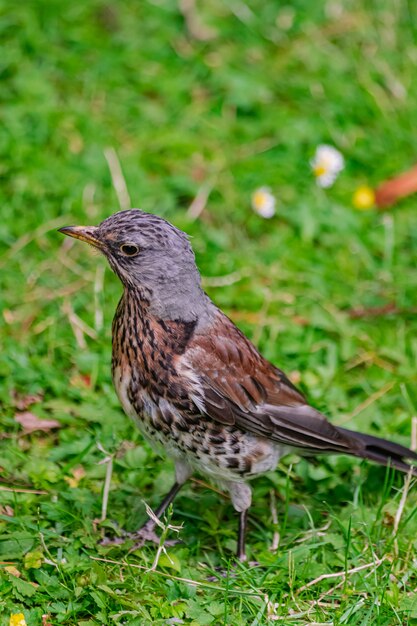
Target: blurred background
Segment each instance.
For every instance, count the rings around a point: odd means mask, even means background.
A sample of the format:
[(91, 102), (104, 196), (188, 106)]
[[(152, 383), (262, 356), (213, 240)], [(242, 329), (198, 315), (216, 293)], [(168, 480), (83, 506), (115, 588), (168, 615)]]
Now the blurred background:
[[(415, 165), (417, 113), (417, 6), (409, 0), (344, 0), (280, 2), (276, 0), (146, 0), (13, 3), (0, 1), (0, 105), (0, 258), (1, 304), (0, 401), (3, 406), (0, 479), (4, 484), (61, 492), (63, 526), (67, 533), (94, 533), (90, 520), (100, 516), (100, 497), (105, 469), (96, 441), (115, 454), (123, 441), (134, 442), (115, 462), (114, 489), (110, 494), (112, 517), (130, 526), (144, 510), (139, 498), (156, 499), (172, 472), (169, 463), (158, 461), (123, 415), (112, 390), (110, 374), (110, 326), (121, 288), (101, 257), (56, 232), (61, 225), (97, 223), (115, 211), (132, 206), (163, 216), (190, 234), (207, 292), (262, 350), (265, 356), (287, 371), (315, 405), (339, 423), (410, 444), (410, 417), (416, 413), (416, 261), (417, 255), (416, 196), (411, 196), (382, 211), (376, 207), (372, 191), (383, 181)], [(319, 468), (302, 461), (295, 466), (295, 494), (319, 516), (318, 502), (353, 498), (354, 485), (339, 476), (357, 464), (354, 460), (328, 458)], [(198, 494), (199, 535), (189, 528), (187, 541), (205, 542), (212, 532), (219, 532), (219, 516), (206, 517), (214, 502), (231, 521), (224, 529), (232, 546), (234, 522), (226, 503), (219, 504), (217, 495), (205, 490)], [(6, 506), (17, 507), (25, 520), (48, 527), (58, 514), (48, 498), (20, 495), (19, 504), (0, 491)], [(325, 144), (337, 149), (338, 168), (329, 186), (324, 185), (316, 150)], [(282, 489), (286, 476), (258, 482), (259, 517), (272, 484)], [(366, 466), (368, 485), (380, 486), (385, 471)], [(75, 543), (71, 557), (77, 573), (87, 544)], [(295, 507), (293, 528), (309, 527), (307, 516)], [(59, 422), (36, 437), (36, 418)], [(6, 548), (0, 556), (20, 559), (26, 550)], [(366, 515), (372, 516), (378, 497), (370, 492)], [(10, 527), (3, 511), (0, 524), (6, 536)], [(192, 488), (181, 499), (184, 511)], [(311, 556), (317, 568), (321, 557)], [(80, 466), (82, 477), (72, 474)]]

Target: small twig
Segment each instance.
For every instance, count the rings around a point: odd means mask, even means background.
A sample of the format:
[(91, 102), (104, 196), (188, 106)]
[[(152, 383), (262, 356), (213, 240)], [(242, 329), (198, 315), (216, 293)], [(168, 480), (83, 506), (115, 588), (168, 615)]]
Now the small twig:
[(228, 499), (230, 498), (229, 494), (220, 490), (216, 488), (212, 485), (196, 478), (192, 477), (190, 480), (192, 482), (218, 494), (224, 498)]
[(201, 186), (192, 202), (191, 203), (187, 211), (187, 215), (190, 219), (194, 220), (198, 218), (204, 210), (206, 206), (208, 199), (213, 187), (213, 183), (206, 183)]
[[(405, 507), (410, 486), (413, 474), (412, 468), (411, 467), (404, 480), (404, 486), (399, 505), (395, 515), (392, 534), (395, 538), (397, 535), (403, 512)], [(411, 450), (415, 451), (417, 447), (417, 417), (412, 417), (412, 425), (411, 446)], [(398, 556), (398, 542), (396, 537), (395, 541), (394, 546), (395, 555)]]
[(245, 3), (240, 0), (236, 0), (230, 3), (230, 9), (235, 16), (245, 25), (249, 24), (251, 20), (256, 16), (250, 7)]
[(160, 557), (163, 552), (172, 565), (174, 563), (168, 554), (164, 544), (170, 530), (179, 533), (183, 526), (175, 526), (170, 524), (172, 516), (173, 510), (172, 504), (169, 505), (165, 518), (165, 524), (155, 514), (146, 502), (144, 502), (147, 514), (153, 521), (156, 524), (162, 529), (162, 533), (159, 542), (153, 563), (149, 569), (149, 571), (156, 571)]
[(248, 144), (245, 143), (236, 149), (233, 160), (236, 163), (243, 160), (247, 160), (252, 157), (266, 152), (271, 150), (279, 145), (279, 142), (275, 139), (262, 138)]
[(46, 329), (55, 324), (56, 324), (56, 320), (55, 318), (50, 316), (46, 318), (37, 324), (32, 329), (33, 334), (36, 335), (40, 334), (46, 330)]
[(59, 564), (53, 557), (46, 544), (44, 536), (42, 532), (39, 532), (39, 539), (44, 552), (48, 555), (49, 559), (43, 559), (44, 562), (57, 568), (59, 568)]
[[(226, 590), (219, 586), (194, 580), (176, 576), (157, 570), (151, 570), (147, 567), (135, 564), (97, 557), (89, 556), (90, 559), (97, 561), (104, 562), (125, 567), (137, 568), (146, 572), (159, 575), (172, 580), (176, 580), (180, 582), (183, 582), (192, 586), (205, 588), (224, 592)], [(236, 590), (229, 586), (226, 593), (246, 596), (259, 597), (259, 592), (253, 591), (245, 591)]]
[[(322, 603), (316, 600), (309, 601), (310, 607), (305, 610), (290, 608), (287, 615), (277, 615), (277, 611), (285, 605), (278, 603), (274, 603), (270, 601), (268, 595), (265, 595), (264, 599), (267, 616), (267, 621), (284, 621), (299, 620), (299, 618), (308, 616), (317, 605), (334, 608), (337, 603)], [(332, 626), (333, 622), (322, 623), (312, 622), (308, 621), (309, 626)]]
[(385, 370), (390, 372), (394, 372), (396, 368), (393, 364), (381, 358), (376, 354), (372, 352), (363, 352), (356, 356), (351, 361), (346, 364), (345, 370), (348, 371), (364, 364), (373, 364)]
[(32, 241), (44, 235), (49, 231), (64, 225), (67, 219), (64, 215), (58, 218), (45, 223), (41, 225), (33, 231), (22, 236), (7, 250), (0, 260), (0, 269), (7, 264), (8, 260)]
[(258, 344), (261, 338), (262, 334), (264, 330), (268, 325), (268, 314), (269, 308), (273, 300), (273, 295), (269, 289), (265, 287), (264, 292), (264, 300), (259, 312), (260, 314), (260, 318), (256, 326), (252, 339), (253, 343), (256, 345)]
[(114, 455), (106, 451), (100, 443), (97, 443), (97, 447), (106, 457), (100, 461), (99, 464), (106, 464), (106, 471), (104, 484), (103, 489), (102, 503), (101, 512), (100, 522), (105, 521), (107, 517), (107, 513), (109, 494), (113, 469), (113, 463)]
[(417, 315), (417, 307), (398, 307), (393, 301), (380, 306), (370, 307), (361, 307), (345, 311), (350, 319), (359, 319), (371, 317), (376, 317), (394, 315)]
[(324, 574), (309, 582), (301, 587), (297, 590), (297, 594), (298, 594), (310, 587), (315, 585), (323, 580), (340, 577), (344, 579), (349, 575), (373, 567), (377, 568), (385, 560), (385, 556), (384, 558), (374, 560), (375, 562), (370, 563), (348, 570), (344, 570), (328, 574)]
[(170, 522), (173, 512), (173, 507), (171, 503), (168, 508), (167, 513), (164, 517), (165, 523), (159, 518), (156, 515), (149, 505), (143, 500), (142, 501), (145, 507), (146, 512), (150, 519), (159, 527), (164, 531), (167, 530), (171, 530), (178, 533), (182, 530), (183, 526), (182, 525), (178, 526), (171, 525)]
[(0, 487), (0, 491), (3, 491), (15, 493), (22, 493), (38, 495), (48, 495), (49, 492), (41, 490), (36, 490), (20, 488), (12, 488), (1, 486)]
[(331, 525), (331, 520), (328, 520), (325, 525), (317, 529), (311, 529), (307, 531), (303, 534), (303, 536), (296, 540), (296, 544), (300, 544), (311, 539), (313, 537), (319, 537), (326, 536), (326, 532), (329, 528)]
[(236, 283), (248, 276), (248, 271), (243, 269), (231, 273), (224, 276), (208, 277), (202, 277), (202, 282), (204, 287), (222, 287), (231, 285)]
[(190, 37), (199, 41), (208, 41), (216, 37), (216, 30), (202, 24), (200, 19), (196, 11), (195, 0), (179, 0), (179, 9), (184, 19)]
[(395, 243), (395, 226), (394, 222), (393, 215), (388, 213), (383, 216), (381, 220), (384, 228), (384, 265), (386, 270), (388, 270), (392, 267), (392, 263)]
[(267, 617), (268, 621), (285, 621), (299, 619), (307, 616), (311, 612), (311, 608), (304, 611), (291, 613), (287, 615), (281, 616), (276, 615), (273, 611), (275, 610), (273, 605), (268, 607)]
[(113, 147), (107, 147), (104, 151), (104, 155), (108, 164), (112, 180), (112, 182), (121, 210), (131, 209), (131, 202), (127, 186), (117, 154)]
[(111, 482), (113, 467), (113, 457), (110, 457), (107, 463), (105, 479), (103, 491), (102, 508), (101, 513), (101, 517), (100, 521), (104, 521), (107, 516), (107, 512), (109, 493)]
[(31, 293), (27, 294), (25, 298), (25, 302), (39, 302), (40, 299), (45, 302), (54, 300), (68, 296), (78, 292), (82, 287), (86, 285), (88, 281), (84, 279), (79, 279), (61, 288), (52, 291), (49, 289), (44, 289), (40, 287), (35, 288)]
[(352, 319), (359, 319), (369, 317), (376, 317), (400, 312), (395, 303), (391, 302), (384, 305), (380, 306), (351, 309), (347, 311), (348, 316)]
[(89, 182), (91, 183), (87, 183), (83, 190), (82, 194), (82, 198), (83, 206), (85, 207), (85, 211), (88, 216), (92, 218), (95, 218), (97, 214), (97, 208), (94, 202), (94, 198), (96, 190), (96, 184)]
[(100, 297), (103, 291), (105, 267), (103, 264), (98, 264), (97, 266), (94, 284), (94, 304), (95, 310), (94, 321), (95, 329), (98, 333), (102, 330), (103, 326), (103, 310), (100, 301)]
[(270, 547), (270, 551), (274, 552), (278, 549), (280, 541), (280, 534), (278, 528), (278, 518), (277, 513), (275, 492), (273, 489), (270, 492), (270, 508), (272, 519), (274, 530), (273, 539)]
[(97, 334), (94, 329), (91, 328), (75, 313), (69, 300), (65, 300), (62, 306), (62, 310), (67, 316), (69, 321), (78, 345), (81, 349), (85, 349), (87, 345), (84, 337), (84, 333), (93, 339), (97, 339)]
[(317, 604), (322, 603), (323, 599), (327, 596), (332, 595), (337, 589), (342, 588), (345, 584), (345, 580), (342, 580), (341, 582), (336, 585), (335, 585), (326, 591), (322, 593), (316, 602), (319, 603)]
[(343, 419), (338, 421), (338, 426), (346, 422), (355, 417), (364, 410), (388, 392), (395, 386), (396, 382), (388, 382), (387, 384), (370, 396), (363, 402), (356, 407), (350, 414), (346, 415)]
[[(93, 273), (88, 271), (73, 260), (72, 256), (69, 256), (68, 253), (69, 249), (71, 249), (74, 244), (75, 240), (67, 238), (69, 239), (64, 240), (59, 251), (58, 256), (60, 262), (63, 266), (67, 268), (73, 273), (77, 276), (79, 276), (86, 282), (91, 282), (93, 279)], [(90, 246), (90, 254), (95, 255), (101, 254), (95, 249)]]

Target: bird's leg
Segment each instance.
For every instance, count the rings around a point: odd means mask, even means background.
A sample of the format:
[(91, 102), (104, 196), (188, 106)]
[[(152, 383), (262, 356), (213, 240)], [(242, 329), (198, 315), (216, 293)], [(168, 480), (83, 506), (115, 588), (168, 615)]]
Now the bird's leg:
[[(164, 498), (158, 508), (154, 511), (155, 517), (159, 519), (174, 499), (181, 488), (191, 475), (192, 474), (192, 470), (186, 461), (180, 460), (175, 461), (175, 470), (176, 480), (173, 486)], [(149, 518), (147, 521), (138, 531), (131, 533), (129, 537), (135, 540), (133, 550), (142, 546), (147, 541), (152, 541), (159, 544), (160, 538), (155, 532), (156, 523), (155, 519)], [(166, 546), (174, 545), (179, 542), (176, 540), (169, 540), (164, 542)]]
[(246, 561), (246, 555), (245, 544), (247, 524), (247, 516), (248, 510), (251, 504), (252, 494), (251, 489), (248, 484), (239, 482), (229, 482), (227, 486), (229, 490), (234, 509), (239, 513), (239, 523), (237, 545), (237, 557), (241, 562)]
[[(141, 528), (133, 532), (129, 532), (122, 530), (121, 537), (110, 539), (106, 537), (101, 542), (102, 545), (117, 545), (123, 543), (128, 539), (132, 539), (135, 543), (132, 550), (143, 546), (146, 541), (150, 541), (159, 544), (160, 538), (155, 532), (156, 522), (154, 518), (149, 518)], [(168, 507), (173, 501), (181, 488), (191, 475), (192, 471), (186, 463), (178, 460), (175, 465), (176, 481), (172, 487), (163, 499), (161, 503), (153, 513), (156, 518), (160, 519)], [(178, 542), (174, 540), (167, 540), (164, 545), (173, 545)]]
[[(156, 520), (150, 517), (141, 528), (134, 532), (124, 535), (135, 540), (135, 547), (141, 547), (145, 541), (152, 541), (159, 544), (159, 537), (155, 532)], [(159, 519), (160, 519), (170, 504), (171, 504), (184, 483), (179, 483), (176, 481), (170, 490), (163, 499), (161, 503), (154, 512), (154, 516)], [(168, 540), (165, 545), (169, 545), (172, 543)]]
[(247, 560), (245, 544), (246, 544), (247, 517), (248, 510), (247, 509), (239, 513), (238, 541), (237, 539), (237, 557), (239, 561), (243, 562)]
[[(228, 482), (226, 485), (229, 491), (234, 509), (239, 513), (239, 521), (236, 556), (238, 561), (242, 563), (247, 560), (245, 545), (246, 541), (247, 519), (248, 510), (251, 503), (251, 489), (246, 483), (236, 482)], [(227, 576), (234, 576), (234, 573), (230, 574), (230, 569), (226, 570), (221, 566), (215, 568), (216, 575), (207, 577), (210, 582), (215, 582), (219, 577), (223, 578)], [(237, 563), (231, 566), (232, 572), (236, 567)]]

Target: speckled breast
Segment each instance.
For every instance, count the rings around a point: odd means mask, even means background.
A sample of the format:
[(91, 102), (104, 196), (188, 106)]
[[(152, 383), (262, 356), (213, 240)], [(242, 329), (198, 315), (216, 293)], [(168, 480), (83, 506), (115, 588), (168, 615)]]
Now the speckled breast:
[(113, 351), (112, 370), (115, 389), (126, 414), (132, 418), (150, 444), (160, 452), (162, 447), (164, 453), (174, 459), (184, 459), (198, 471), (217, 480), (241, 480), (275, 468), (281, 453), (280, 447), (270, 441), (242, 431), (235, 427), (223, 425), (203, 412), (204, 399), (198, 394), (198, 381), (178, 370), (177, 365), (184, 342), (179, 340), (189, 329), (179, 331), (179, 324), (175, 322), (172, 328), (160, 320), (152, 320), (141, 311), (122, 299), (113, 324)]

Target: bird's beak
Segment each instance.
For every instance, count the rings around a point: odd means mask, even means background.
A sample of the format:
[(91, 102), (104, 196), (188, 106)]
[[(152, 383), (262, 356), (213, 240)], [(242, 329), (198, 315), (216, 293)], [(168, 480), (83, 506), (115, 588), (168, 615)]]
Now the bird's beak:
[(58, 229), (59, 232), (87, 243), (99, 249), (103, 249), (103, 245), (96, 235), (97, 227), (91, 226), (69, 226)]

